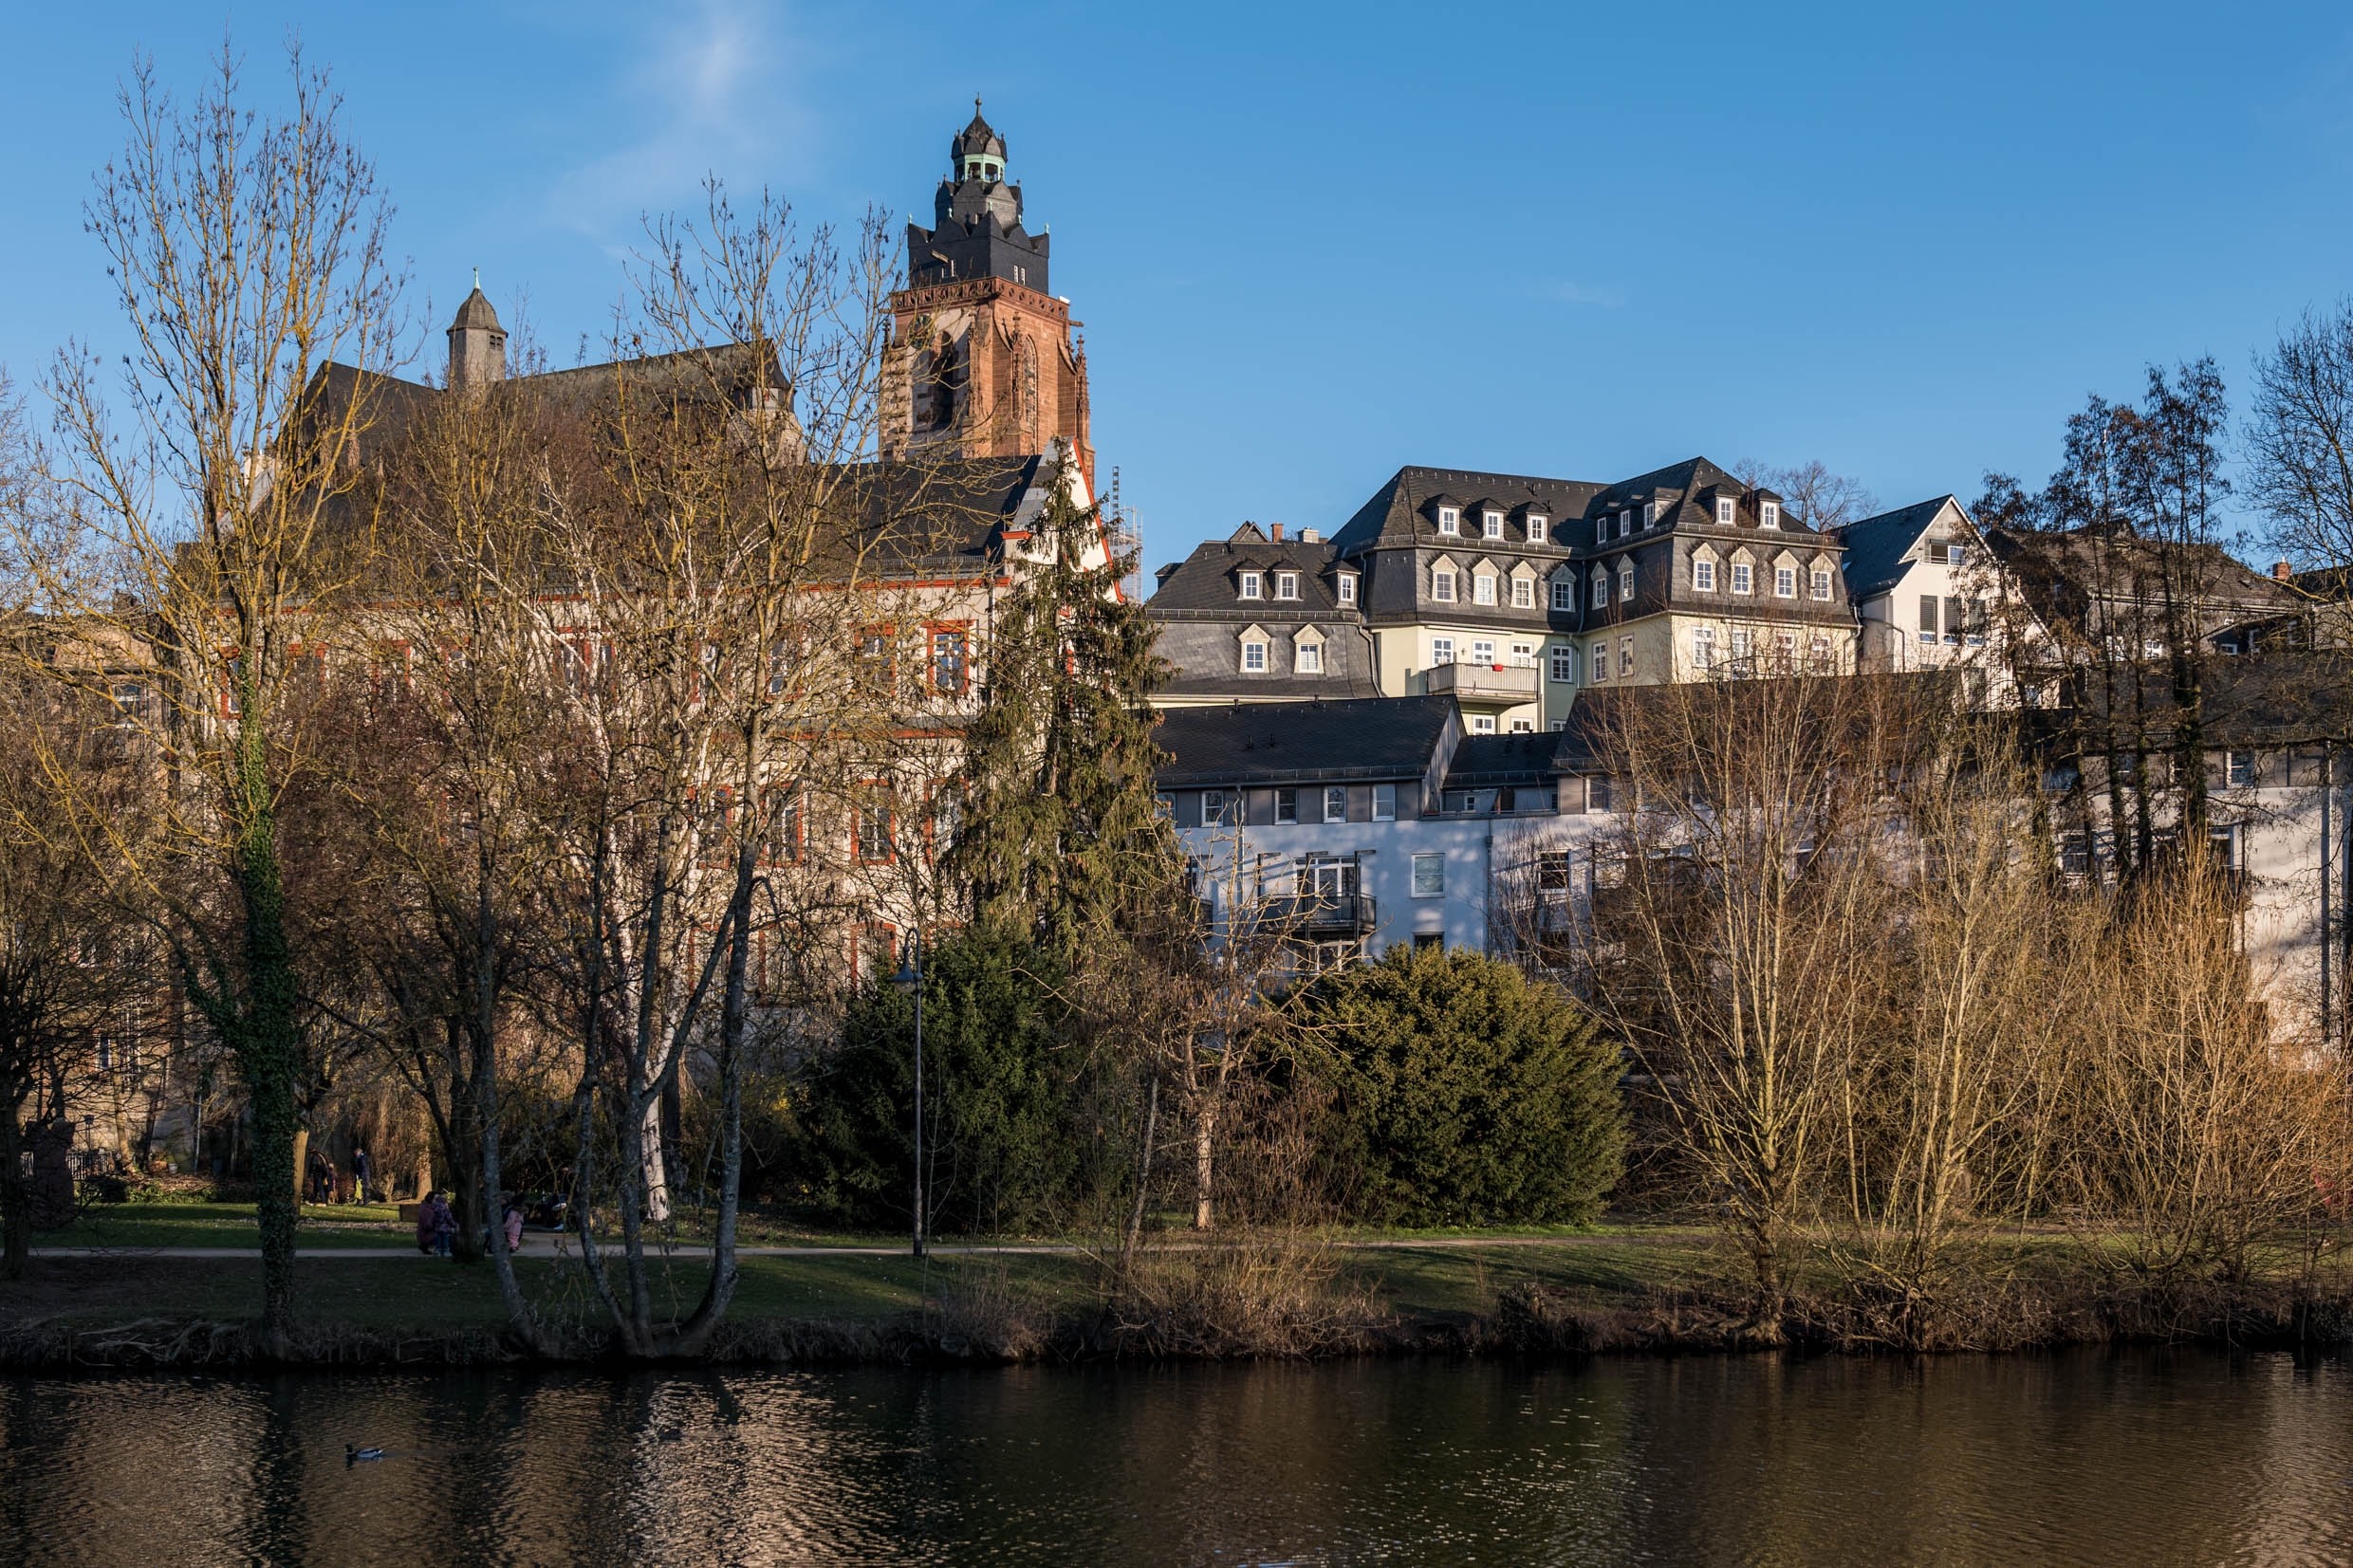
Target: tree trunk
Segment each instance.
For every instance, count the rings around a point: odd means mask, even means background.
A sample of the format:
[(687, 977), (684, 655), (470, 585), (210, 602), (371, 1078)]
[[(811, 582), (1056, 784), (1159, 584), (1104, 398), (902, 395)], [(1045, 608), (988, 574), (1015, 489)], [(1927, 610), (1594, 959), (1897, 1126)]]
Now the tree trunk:
[(296, 976), (285, 924), (284, 901), (261, 730), (250, 724), (242, 740), (242, 829), (237, 878), (244, 918), (245, 997), (221, 1008), (249, 1088), (253, 1128), (253, 1167), (263, 1264), (263, 1337), (273, 1355), (283, 1350), (292, 1326), (295, 1308), (295, 1243), (299, 1213), (296, 1083), (299, 1045)]
[(295, 1173), (295, 1192), (298, 1206), (308, 1197), (308, 1155), (310, 1134), (306, 1128), (297, 1127), (293, 1138), (293, 1163)]
[(5, 1231), (5, 1260), (0, 1262), (0, 1277), (21, 1281), (28, 1268), (30, 1227), (29, 1198), (23, 1169), (24, 1150), (22, 1133), (23, 1098), (18, 1097), (0, 1104), (0, 1229)]
[(1206, 1232), (1213, 1227), (1214, 1163), (1214, 1142), (1216, 1116), (1214, 1110), (1204, 1108), (1196, 1116), (1195, 1166), (1196, 1194), (1194, 1229)]

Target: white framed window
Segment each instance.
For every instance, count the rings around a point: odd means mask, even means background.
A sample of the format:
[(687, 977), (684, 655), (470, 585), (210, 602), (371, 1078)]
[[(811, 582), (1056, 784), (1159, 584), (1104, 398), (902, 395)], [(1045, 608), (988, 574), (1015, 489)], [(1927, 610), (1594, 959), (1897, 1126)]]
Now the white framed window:
[(1701, 592), (1713, 592), (1715, 588), (1715, 562), (1705, 559), (1696, 559), (1692, 563), (1693, 582), (1694, 590)]
[(1510, 645), (1510, 664), (1516, 668), (1533, 668), (1536, 662), (1534, 645), (1527, 641), (1515, 640)]
[(1729, 498), (1719, 498), (1715, 505), (1716, 521), (1719, 525), (1730, 526), (1736, 522), (1736, 502)]
[(1274, 808), (1273, 819), (1276, 825), (1292, 825), (1298, 822), (1298, 790), (1294, 787), (1278, 787), (1274, 792)]
[(1495, 644), (1492, 639), (1473, 639), (1470, 644), (1470, 663), (1479, 666), (1492, 666), (1495, 662)]
[(1605, 640), (1599, 640), (1593, 646), (1591, 652), (1591, 667), (1593, 680), (1597, 683), (1605, 682), (1609, 679), (1610, 660), (1609, 643)]
[(1712, 669), (1715, 661), (1716, 641), (1714, 629), (1706, 625), (1693, 628), (1692, 638), (1693, 664), (1695, 668), (1703, 671)]
[(1952, 565), (1961, 565), (1966, 563), (1966, 546), (1959, 543), (1949, 543), (1944, 546), (1943, 557), (1945, 563)]
[(1459, 510), (1453, 507), (1440, 507), (1437, 513), (1438, 531), (1444, 535), (1454, 536), (1459, 534)]
[(1294, 662), (1296, 673), (1303, 674), (1320, 674), (1324, 673), (1324, 648), (1320, 642), (1306, 641), (1295, 644)]
[(1610, 601), (1609, 579), (1606, 568), (1596, 568), (1591, 581), (1591, 606), (1597, 609), (1606, 607)]
[(1325, 786), (1323, 793), (1323, 821), (1326, 823), (1345, 822), (1347, 811), (1346, 786), (1335, 784)]
[(1574, 645), (1561, 644), (1551, 648), (1549, 658), (1549, 677), (1554, 683), (1572, 684), (1576, 681), (1577, 650)]
[(1752, 568), (1750, 563), (1736, 562), (1732, 564), (1731, 583), (1732, 593), (1736, 595), (1750, 595), (1752, 590)]
[(1393, 783), (1375, 784), (1372, 792), (1372, 820), (1379, 821), (1396, 821), (1397, 812), (1397, 785)]
[(1510, 727), (1510, 732), (1515, 734), (1524, 733), (1533, 733), (1533, 725), (1529, 720), (1513, 720)]
[(1619, 532), (1621, 538), (1630, 537), (1638, 526), (1637, 520), (1638, 512), (1630, 507), (1620, 514)]
[(1630, 560), (1621, 563), (1618, 574), (1619, 580), (1618, 591), (1621, 601), (1630, 603), (1635, 596), (1635, 563)]
[(1417, 853), (1412, 858), (1412, 896), (1417, 898), (1442, 897), (1444, 894), (1444, 855), (1440, 853)]
[(1751, 631), (1744, 627), (1733, 627), (1730, 634), (1730, 648), (1732, 660), (1736, 663), (1749, 659), (1752, 651)]
[(1355, 574), (1343, 572), (1337, 577), (1335, 581), (1337, 601), (1344, 606), (1356, 603), (1357, 581)]
[(1781, 526), (1779, 503), (1768, 500), (1760, 503), (1760, 527), (1768, 529), (1779, 529)]
[(1531, 513), (1527, 521), (1528, 543), (1540, 544), (1547, 542), (1548, 518), (1543, 514)]
[(1255, 600), (1262, 598), (1262, 578), (1260, 573), (1255, 571), (1244, 571), (1239, 574), (1239, 598), (1246, 600)]
[(1241, 667), (1244, 673), (1264, 673), (1268, 667), (1268, 644), (1262, 640), (1245, 640), (1242, 645), (1242, 655)]
[(1794, 598), (1796, 594), (1796, 568), (1784, 566), (1776, 568), (1774, 574), (1774, 596), (1781, 598)]
[(1436, 636), (1432, 638), (1432, 663), (1434, 667), (1452, 665), (1454, 661), (1455, 644), (1454, 638), (1447, 636)]
[(1473, 577), (1473, 602), (1480, 605), (1491, 606), (1496, 603), (1496, 580), (1492, 574), (1479, 573)]
[(1210, 824), (1227, 823), (1235, 820), (1232, 808), (1237, 800), (1224, 790), (1211, 789), (1203, 791), (1202, 800), (1203, 822)]
[(1603, 513), (1596, 521), (1596, 544), (1605, 544), (1609, 542), (1614, 514)]
[(1827, 569), (1816, 568), (1810, 574), (1810, 596), (1814, 600), (1826, 601), (1832, 598), (1831, 574)]
[(1450, 569), (1437, 568), (1433, 570), (1431, 597), (1436, 602), (1453, 602), (1455, 598), (1455, 573)]
[(1659, 513), (1659, 503), (1654, 500), (1645, 503), (1642, 511), (1643, 526), (1647, 527), (1657, 525)]
[(1496, 734), (1496, 721), (1494, 715), (1473, 715), (1470, 721), (1470, 732), (1475, 734)]
[(1490, 540), (1501, 540), (1504, 536), (1504, 515), (1501, 511), (1488, 510), (1483, 513), (1483, 537)]
[(1938, 641), (1940, 599), (1933, 595), (1921, 595), (1918, 601), (1918, 639), (1919, 643), (1933, 645)]
[(1556, 611), (1572, 611), (1575, 607), (1575, 581), (1573, 573), (1564, 570), (1552, 579), (1550, 600), (1552, 609)]
[(1284, 571), (1274, 574), (1274, 598), (1279, 600), (1296, 600), (1299, 597), (1299, 577), (1296, 572)]
[(1515, 577), (1511, 582), (1511, 605), (1515, 608), (1532, 608), (1534, 601), (1534, 584), (1532, 580), (1525, 577)]
[(2231, 787), (2251, 786), (2255, 781), (2255, 759), (2252, 750), (2233, 750), (2226, 754), (2226, 784)]
[(1630, 635), (1620, 638), (1618, 673), (1621, 679), (1626, 678), (1633, 673), (1635, 657), (1635, 640)]

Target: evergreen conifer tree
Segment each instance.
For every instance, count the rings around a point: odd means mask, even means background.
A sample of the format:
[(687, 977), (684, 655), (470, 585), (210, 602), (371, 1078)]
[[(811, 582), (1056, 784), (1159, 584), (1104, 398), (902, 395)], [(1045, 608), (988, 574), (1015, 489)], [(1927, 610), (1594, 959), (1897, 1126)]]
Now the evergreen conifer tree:
[(1030, 561), (999, 609), (987, 652), (987, 673), (980, 710), (967, 733), (964, 765), (965, 823), (946, 865), (951, 880), (968, 890), (974, 921), (1029, 939), (1065, 962), (1075, 962), (1090, 938), (1099, 942), (1175, 907), (1181, 864), (1173, 830), (1157, 807), (1153, 774), (1164, 756), (1154, 740), (1150, 693), (1164, 676), (1145, 610), (1118, 588), (1131, 563), (1112, 558), (1098, 505), (1082, 507), (1058, 486), (1032, 536)]

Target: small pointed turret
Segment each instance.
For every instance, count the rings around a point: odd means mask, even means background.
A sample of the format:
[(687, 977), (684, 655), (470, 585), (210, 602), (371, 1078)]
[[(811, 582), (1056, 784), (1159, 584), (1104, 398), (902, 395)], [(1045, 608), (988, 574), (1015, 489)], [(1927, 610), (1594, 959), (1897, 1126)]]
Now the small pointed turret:
[(453, 389), (484, 385), (504, 378), (507, 336), (490, 302), (480, 288), (477, 268), (474, 287), (459, 307), (448, 331), (449, 350), (447, 383)]

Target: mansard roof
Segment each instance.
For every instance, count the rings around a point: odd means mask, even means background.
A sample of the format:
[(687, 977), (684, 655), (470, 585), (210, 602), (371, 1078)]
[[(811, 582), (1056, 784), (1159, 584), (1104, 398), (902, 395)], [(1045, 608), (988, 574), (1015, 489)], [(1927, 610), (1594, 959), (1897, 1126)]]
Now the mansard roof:
[[(1358, 570), (1338, 561), (1336, 541), (1272, 540), (1253, 523), (1245, 523), (1225, 540), (1200, 544), (1184, 562), (1164, 570), (1146, 608), (1158, 619), (1227, 618), (1242, 613), (1296, 618), (1303, 615), (1352, 620), (1359, 618), (1358, 607), (1340, 605), (1332, 583), (1339, 572)], [(1296, 600), (1237, 600), (1232, 574), (1246, 568), (1269, 575), (1280, 569), (1300, 573), (1300, 598)]]
[(1478, 498), (1465, 511), (1483, 502), (1510, 513), (1530, 507), (1557, 520), (1583, 516), (1589, 498), (1603, 487), (1590, 482), (1412, 466), (1399, 469), (1333, 536), (1344, 555), (1380, 545), (1399, 545), (1437, 537), (1428, 511), (1436, 501), (1457, 506), (1457, 495)]
[(1166, 710), (1154, 735), (1170, 759), (1156, 774), (1160, 788), (1420, 778), (1433, 766), (1457, 716), (1453, 697), (1441, 696), (1377, 697), (1328, 702), (1261, 703)]

